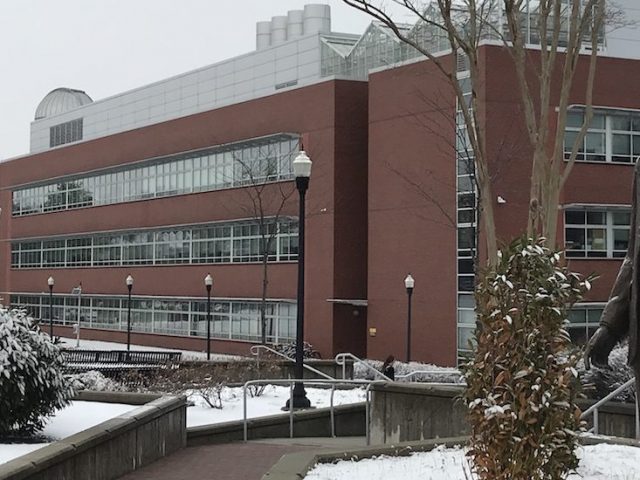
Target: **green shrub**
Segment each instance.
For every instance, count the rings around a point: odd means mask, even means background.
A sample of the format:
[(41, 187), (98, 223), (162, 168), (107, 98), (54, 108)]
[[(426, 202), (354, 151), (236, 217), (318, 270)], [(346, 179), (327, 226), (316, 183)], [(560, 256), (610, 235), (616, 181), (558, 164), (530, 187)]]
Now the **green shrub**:
[(42, 429), (48, 416), (52, 415), (56, 410), (67, 405), (73, 392), (62, 371), (63, 361), (59, 347), (44, 333), (22, 311), (10, 310), (0, 307), (0, 437), (30, 436)]
[(464, 369), (467, 386), (465, 396), (471, 427), (470, 454), (479, 478), (485, 480), (537, 480), (562, 479), (579, 464), (576, 456), (577, 434), (581, 429), (580, 411), (575, 403), (579, 390), (576, 367), (579, 355), (571, 346), (568, 334), (564, 329), (568, 310), (590, 287), (589, 279), (584, 280), (561, 265), (561, 255), (544, 247), (544, 238), (535, 241), (521, 238), (500, 253), (497, 265), (485, 272), (476, 289), (478, 327), (474, 357)]

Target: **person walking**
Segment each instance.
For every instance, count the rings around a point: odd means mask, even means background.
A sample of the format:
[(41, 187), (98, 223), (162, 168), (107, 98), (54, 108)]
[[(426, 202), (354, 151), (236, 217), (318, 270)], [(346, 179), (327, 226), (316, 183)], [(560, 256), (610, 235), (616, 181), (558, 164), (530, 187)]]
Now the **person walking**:
[(384, 362), (381, 369), (382, 373), (392, 381), (395, 381), (395, 370), (393, 366), (395, 359), (393, 355), (389, 355), (385, 361)]

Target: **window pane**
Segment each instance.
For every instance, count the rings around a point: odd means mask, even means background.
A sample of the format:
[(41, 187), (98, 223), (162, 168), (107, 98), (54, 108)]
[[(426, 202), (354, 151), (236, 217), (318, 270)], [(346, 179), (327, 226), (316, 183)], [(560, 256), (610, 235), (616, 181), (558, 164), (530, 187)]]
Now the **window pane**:
[(613, 218), (613, 224), (616, 225), (626, 225), (626, 226), (630, 225), (630, 212), (613, 212), (612, 216)]
[(631, 155), (631, 135), (623, 135), (613, 134), (612, 153), (614, 155)]
[(459, 349), (469, 349), (474, 348), (469, 344), (473, 343), (475, 338), (474, 333), (475, 329), (463, 327), (458, 327), (458, 345)]
[(470, 223), (474, 222), (475, 218), (475, 210), (469, 209), (465, 210), (459, 210), (458, 213), (458, 222), (461, 223)]
[(587, 250), (606, 251), (606, 229), (593, 229), (589, 228), (591, 229), (587, 229)]
[(580, 229), (568, 228), (566, 231), (566, 248), (573, 250), (585, 250), (585, 229)]
[(581, 210), (567, 210), (565, 213), (565, 223), (567, 224), (580, 225), (584, 225), (586, 216), (585, 211)]
[(589, 128), (592, 129), (604, 129), (605, 127), (605, 115), (601, 114), (596, 114), (594, 115), (593, 115), (591, 123)]
[(458, 260), (458, 272), (462, 274), (470, 274), (474, 273), (473, 259), (460, 259), (462, 260)]
[(627, 229), (614, 229), (613, 233), (614, 237), (614, 244), (613, 246), (614, 250), (626, 252), (628, 248), (629, 232)]
[(589, 211), (587, 213), (587, 224), (594, 225), (605, 225), (606, 223), (606, 216), (605, 212)]
[(576, 308), (569, 311), (568, 319), (571, 324), (582, 324), (586, 322), (586, 310), (581, 308)]
[(633, 155), (636, 156), (640, 156), (640, 135), (635, 135), (632, 142), (633, 144)]
[(475, 229), (472, 227), (468, 227), (464, 228), (458, 228), (458, 249), (470, 249), (474, 248), (475, 244), (474, 242), (475, 238)]
[(474, 311), (469, 309), (470, 310), (459, 310), (458, 313), (458, 323), (463, 324), (475, 325), (476, 317), (476, 315)]
[[(568, 131), (565, 134), (564, 144), (564, 148), (565, 152), (571, 152), (573, 148), (575, 142), (578, 136), (578, 132)], [(580, 145), (578, 148), (578, 152), (583, 151), (584, 149), (584, 145)], [(584, 140), (582, 143), (584, 144)]]
[[(588, 154), (596, 154), (592, 155), (591, 159), (599, 159), (595, 156), (604, 155), (605, 149), (605, 135), (602, 133), (588, 133), (585, 137), (585, 152)], [(601, 159), (604, 160), (604, 158)]]
[(570, 127), (578, 128), (582, 127), (582, 125), (584, 121), (584, 116), (582, 112), (570, 112), (567, 116), (567, 126)]
[(475, 301), (473, 295), (461, 294), (459, 295), (458, 296), (458, 301), (459, 307), (464, 308), (475, 308)]
[(631, 117), (626, 115), (613, 115), (609, 118), (611, 118), (611, 128), (614, 130), (631, 131)]

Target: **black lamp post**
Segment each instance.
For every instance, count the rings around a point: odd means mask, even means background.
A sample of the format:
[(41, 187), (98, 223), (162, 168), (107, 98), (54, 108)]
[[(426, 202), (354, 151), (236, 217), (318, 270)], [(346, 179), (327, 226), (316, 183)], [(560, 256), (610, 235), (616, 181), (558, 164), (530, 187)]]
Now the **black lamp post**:
[(210, 360), (210, 345), (211, 323), (211, 293), (213, 282), (213, 277), (208, 273), (204, 280), (205, 285), (207, 292), (207, 360)]
[(407, 364), (410, 360), (411, 356), (411, 315), (412, 311), (411, 304), (411, 300), (415, 282), (411, 274), (408, 274), (404, 281), (407, 294), (408, 302), (407, 330), (406, 347), (406, 358)]
[[(298, 254), (298, 278), (297, 301), (296, 338), (295, 367), (295, 376), (298, 380), (303, 378), (304, 307), (304, 275), (305, 257), (304, 253), (305, 239), (305, 195), (308, 188), (312, 163), (310, 159), (304, 151), (300, 151), (292, 164), (299, 196), (299, 225)], [(288, 400), (285, 409), (294, 408), (310, 408), (310, 401), (306, 396), (306, 392), (302, 382), (298, 382), (294, 384), (293, 395), (293, 405), (290, 405)]]
[(128, 291), (128, 305), (127, 328), (127, 351), (130, 352), (130, 345), (131, 323), (131, 293), (134, 281), (133, 277), (130, 275), (128, 275), (125, 280)]
[(53, 289), (55, 283), (54, 279), (51, 275), (47, 280), (49, 291), (49, 302), (50, 306), (49, 319), (49, 328), (50, 338), (53, 339), (53, 299), (52, 295)]

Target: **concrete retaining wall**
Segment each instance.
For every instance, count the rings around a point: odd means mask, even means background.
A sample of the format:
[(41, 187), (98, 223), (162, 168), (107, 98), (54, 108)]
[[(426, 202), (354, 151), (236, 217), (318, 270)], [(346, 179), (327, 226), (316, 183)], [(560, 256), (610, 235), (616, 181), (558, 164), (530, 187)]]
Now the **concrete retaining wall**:
[[(189, 428), (187, 432), (187, 446), (224, 443), (243, 440), (243, 420)], [(294, 412), (294, 425), (293, 429), (295, 437), (331, 437), (330, 408), (321, 408)], [(364, 403), (335, 406), (335, 430), (336, 436), (364, 436), (366, 412)], [(290, 421), (288, 413), (249, 419), (248, 424), (248, 439), (273, 438), (284, 438), (289, 437), (289, 431)]]
[(0, 465), (0, 480), (111, 480), (137, 469), (186, 446), (186, 399), (182, 397), (162, 397), (149, 400), (151, 396), (147, 395), (87, 392), (77, 399), (88, 400), (91, 396), (96, 401), (107, 401), (134, 404), (147, 400), (143, 406), (11, 461)]
[[(466, 418), (466, 408), (460, 398), (463, 392), (463, 386), (431, 386), (415, 383), (407, 384), (390, 383), (374, 385), (371, 389), (372, 393), (371, 418), (371, 444), (384, 444), (468, 435), (470, 431)], [(599, 434), (630, 438), (635, 437), (634, 405), (611, 402), (601, 408), (599, 415)], [(578, 404), (584, 411), (594, 402), (583, 399)]]
[(466, 409), (462, 403), (456, 400), (462, 393), (462, 388), (458, 386), (450, 386), (436, 387), (418, 384), (407, 384), (390, 383), (374, 385), (371, 389), (372, 393), (371, 416), (371, 444), (385, 444), (448, 437), (457, 437), (469, 434), (469, 430), (465, 417)]

